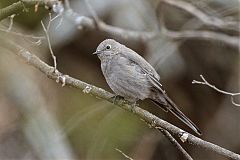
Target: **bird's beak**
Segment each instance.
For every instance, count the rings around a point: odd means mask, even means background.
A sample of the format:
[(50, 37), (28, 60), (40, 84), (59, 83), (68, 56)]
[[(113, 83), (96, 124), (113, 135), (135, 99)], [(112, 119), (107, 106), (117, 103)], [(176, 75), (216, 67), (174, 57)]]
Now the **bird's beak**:
[(97, 51), (93, 53), (93, 55), (97, 55), (101, 53), (101, 51)]

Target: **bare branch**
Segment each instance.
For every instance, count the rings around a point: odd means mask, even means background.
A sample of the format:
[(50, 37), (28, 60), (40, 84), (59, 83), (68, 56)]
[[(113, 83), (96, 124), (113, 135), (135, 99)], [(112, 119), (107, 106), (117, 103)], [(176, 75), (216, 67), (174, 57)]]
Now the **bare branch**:
[(160, 36), (160, 35), (159, 31), (138, 31), (123, 29), (119, 27), (112, 26), (104, 23), (105, 22), (99, 21), (97, 23), (97, 27), (95, 22), (96, 21), (88, 17), (80, 15), (72, 10), (70, 9), (68, 10), (66, 10), (65, 15), (66, 18), (74, 23), (80, 29), (85, 28), (89, 30), (94, 30), (98, 29), (100, 31), (109, 35), (118, 37), (124, 39), (129, 39), (137, 41), (146, 41), (150, 39), (153, 39)]
[[(73, 78), (67, 75), (66, 80), (66, 85), (74, 87), (82, 90), (88, 86), (92, 89), (88, 93), (92, 95), (100, 98), (115, 104), (116, 105), (127, 111), (131, 112), (148, 123), (152, 124), (153, 123), (153, 121), (156, 126), (166, 130), (172, 134), (180, 137), (184, 134), (182, 133), (187, 133), (188, 135), (186, 142), (193, 145), (212, 151), (229, 158), (231, 159), (238, 160), (240, 159), (240, 155), (221, 147), (209, 142), (203, 140), (191, 134), (186, 132), (179, 128), (159, 118), (145, 110), (140, 108), (136, 106), (134, 107), (128, 103), (127, 104), (125, 100), (120, 99), (114, 100), (114, 95), (102, 89), (82, 81)], [(49, 66), (49, 65), (42, 61), (36, 56), (32, 54), (28, 51), (22, 47), (15, 43), (10, 41), (6, 42), (7, 41), (3, 41), (1, 45), (8, 46), (13, 52), (11, 53), (14, 53), (22, 58), (28, 62), (28, 64), (33, 66), (38, 69), (42, 72), (48, 77), (54, 80), (55, 80), (59, 79), (57, 78), (63, 75), (63, 74), (57, 71), (55, 72), (51, 72), (53, 71), (53, 67)]]
[(235, 102), (234, 101), (234, 97), (236, 96), (240, 96), (240, 92), (235, 93), (229, 92), (222, 90), (211, 84), (202, 76), (204, 75), (200, 75), (200, 76), (203, 81), (199, 81), (195, 80), (192, 81), (192, 84), (200, 84), (210, 86), (208, 87), (212, 88), (218, 92), (219, 92), (226, 95), (230, 95), (231, 97), (232, 104), (234, 104), (236, 106), (240, 107), (240, 104)]
[(119, 149), (117, 148), (116, 148), (114, 149), (123, 155), (123, 156), (129, 160), (134, 160)]
[(217, 28), (226, 29), (232, 29), (236, 31), (239, 31), (240, 27), (240, 23), (236, 21), (231, 21), (223, 20), (217, 17), (211, 16), (206, 14), (202, 11), (190, 3), (180, 0), (163, 0), (161, 1), (167, 4), (172, 5), (176, 7), (180, 8), (187, 12), (188, 12), (199, 19), (205, 24), (211, 26), (213, 26)]
[(162, 27), (162, 33), (171, 38), (176, 39), (186, 39), (191, 38), (209, 40), (214, 40), (219, 41), (234, 47), (239, 47), (240, 45), (240, 39), (239, 37), (231, 36), (224, 34), (216, 32), (210, 31), (186, 30), (188, 31), (172, 31), (165, 29), (167, 28)]

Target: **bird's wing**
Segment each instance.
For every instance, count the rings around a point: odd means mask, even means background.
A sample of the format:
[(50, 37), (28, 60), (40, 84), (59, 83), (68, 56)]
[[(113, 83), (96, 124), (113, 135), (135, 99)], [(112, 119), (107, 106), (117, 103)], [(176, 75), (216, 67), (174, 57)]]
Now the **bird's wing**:
[(142, 57), (134, 51), (128, 48), (124, 47), (126, 50), (121, 53), (122, 55), (131, 61), (132, 61), (138, 65), (139, 65), (142, 71), (143, 72), (148, 76), (149, 80), (153, 85), (155, 87), (163, 93), (165, 93), (165, 92), (162, 88), (162, 86), (159, 81), (160, 80), (160, 76), (159, 75), (151, 65)]
[(123, 47), (125, 50), (121, 53), (123, 56), (131, 61), (132, 61), (138, 65), (139, 65), (143, 72), (148, 76), (149, 80), (153, 85), (155, 87), (158, 89), (164, 94), (165, 92), (162, 88), (162, 86), (160, 82), (159, 83), (160, 77), (159, 75), (152, 66), (142, 57), (134, 51), (126, 47)]
[(154, 75), (150, 73), (146, 70), (143, 68), (142, 67), (143, 72), (147, 75), (150, 81), (153, 85), (155, 87), (161, 91), (163, 93), (164, 93), (166, 92), (162, 89), (162, 85), (159, 81)]
[(138, 65), (144, 70), (142, 71), (145, 71), (150, 75), (156, 80), (158, 81), (160, 80), (160, 76), (159, 75), (151, 65), (142, 57), (134, 51), (126, 47), (123, 47), (124, 49), (121, 54)]

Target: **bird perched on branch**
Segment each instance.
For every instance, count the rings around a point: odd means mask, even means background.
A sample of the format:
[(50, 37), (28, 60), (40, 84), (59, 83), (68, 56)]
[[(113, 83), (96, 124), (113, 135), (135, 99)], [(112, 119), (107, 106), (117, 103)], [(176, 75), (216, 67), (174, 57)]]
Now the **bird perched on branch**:
[(101, 62), (101, 68), (104, 76), (108, 84), (115, 94), (123, 97), (130, 102), (134, 103), (138, 100), (150, 99), (162, 109), (167, 112), (169, 111), (177, 117), (195, 132), (200, 135), (201, 133), (195, 124), (180, 111), (175, 103), (170, 99), (162, 88), (162, 86), (159, 81), (160, 77), (153, 67), (142, 57), (134, 51), (127, 47), (112, 39), (107, 39), (102, 42), (98, 45), (96, 52), (93, 54), (97, 55)]

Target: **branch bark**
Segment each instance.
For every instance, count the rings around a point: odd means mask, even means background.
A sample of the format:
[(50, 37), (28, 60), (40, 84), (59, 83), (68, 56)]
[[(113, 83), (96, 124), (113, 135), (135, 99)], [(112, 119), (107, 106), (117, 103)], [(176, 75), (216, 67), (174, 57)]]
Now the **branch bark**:
[(71, 77), (69, 76), (65, 76), (58, 71), (54, 72), (54, 67), (50, 66), (41, 60), (36, 56), (25, 49), (19, 45), (11, 41), (3, 41), (2, 45), (9, 48), (17, 55), (23, 59), (29, 64), (33, 66), (39, 70), (51, 79), (55, 80), (59, 80), (59, 77), (64, 77), (66, 85), (77, 88), (84, 91), (84, 93), (88, 93), (94, 96), (105, 100), (115, 104), (121, 108), (136, 115), (148, 123), (153, 124), (157, 129), (161, 128), (166, 130), (172, 134), (177, 135), (180, 139), (184, 135), (188, 135), (185, 137), (185, 141), (191, 144), (207, 150), (215, 152), (223, 156), (236, 160), (240, 160), (240, 155), (233, 152), (224, 148), (209, 142), (203, 140), (165, 121), (159, 118), (147, 111), (138, 107), (134, 107), (128, 103), (124, 100), (120, 99), (114, 100), (114, 95), (108, 92), (103, 89), (87, 83)]
[(24, 9), (29, 8), (37, 4), (39, 5), (37, 6), (46, 6), (44, 5), (52, 6), (55, 2), (56, 4), (57, 0), (51, 0), (47, 1), (41, 0), (22, 0), (20, 1), (19, 1), (15, 3), (11, 4), (11, 5), (4, 8), (0, 9), (0, 21), (1, 21), (6, 18), (14, 14), (18, 14), (22, 12)]
[[(106, 34), (116, 37), (129, 40), (140, 41), (148, 41), (153, 39), (158, 38), (164, 35), (170, 38), (175, 39), (185, 39), (192, 38), (208, 40), (216, 40), (224, 43), (234, 47), (239, 47), (239, 37), (230, 36), (222, 33), (209, 31), (180, 31), (180, 32), (165, 30), (157, 31), (159, 30), (153, 31), (139, 31), (129, 30), (107, 24), (102, 21), (98, 19), (97, 26), (94, 19), (84, 16), (80, 15), (72, 10), (68, 3), (65, 8), (64, 14), (66, 18), (72, 22), (80, 29), (85, 28), (89, 30), (98, 30)], [(173, 6), (178, 7), (192, 14), (202, 20), (206, 25), (210, 25), (218, 28), (229, 29), (228, 27), (237, 29), (237, 22), (227, 21), (221, 20), (220, 18), (209, 16), (194, 6), (189, 3), (183, 1), (173, 0), (162, 0), (163, 2)], [(57, 0), (22, 0), (0, 10), (0, 21), (9, 16), (22, 12), (23, 9), (32, 7), (37, 4), (40, 6), (44, 6), (46, 5), (52, 7), (55, 3), (55, 5), (59, 5), (62, 3), (58, 3)], [(56, 14), (62, 14), (61, 12)]]
[(167, 137), (167, 138), (174, 146), (174, 147), (178, 149), (182, 155), (186, 160), (193, 160), (193, 159), (185, 150), (171, 134), (166, 130), (160, 128), (159, 131), (163, 133), (162, 134), (166, 137)]

